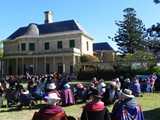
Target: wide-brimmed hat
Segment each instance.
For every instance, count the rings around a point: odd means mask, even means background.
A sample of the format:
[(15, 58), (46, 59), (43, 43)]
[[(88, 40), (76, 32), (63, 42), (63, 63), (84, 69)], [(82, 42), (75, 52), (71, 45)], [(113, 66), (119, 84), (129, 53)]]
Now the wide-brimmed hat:
[(49, 84), (48, 83), (46, 88), (48, 88), (46, 89), (52, 90), (56, 89), (56, 85), (53, 83)]
[(121, 94), (121, 98), (123, 99), (130, 98), (134, 98), (134, 95), (132, 95), (132, 91), (128, 89), (125, 89)]
[(81, 84), (79, 84), (78, 83), (77, 88), (81, 88), (80, 89), (85, 87)]
[(29, 94), (29, 91), (26, 89), (22, 89), (21, 92), (23, 94)]
[(51, 99), (58, 100), (62, 99), (58, 97), (56, 93), (52, 93), (48, 94), (48, 96), (45, 96), (45, 99)]
[(92, 89), (91, 95), (96, 98), (100, 98), (101, 100), (102, 96), (100, 94), (99, 90), (95, 89), (93, 91)]

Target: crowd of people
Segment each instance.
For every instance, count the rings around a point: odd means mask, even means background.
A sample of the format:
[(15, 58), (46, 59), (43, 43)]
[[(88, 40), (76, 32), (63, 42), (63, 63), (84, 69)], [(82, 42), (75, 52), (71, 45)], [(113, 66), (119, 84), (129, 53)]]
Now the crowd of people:
[[(154, 85), (155, 81), (152, 76), (148, 80), (144, 80), (136, 78), (130, 79), (128, 78), (124, 79), (123, 76), (114, 79), (107, 85), (103, 79), (98, 80), (95, 76), (87, 87), (81, 84), (74, 85), (72, 90), (68, 82), (69, 82), (67, 75), (59, 79), (57, 75), (51, 74), (53, 75), (34, 76), (27, 78), (27, 87), (25, 88), (22, 86), (20, 78), (13, 76), (8, 77), (6, 84), (5, 80), (1, 81), (0, 86), (0, 103), (2, 107), (3, 101), (2, 97), (4, 92), (7, 100), (7, 109), (12, 104), (16, 104), (20, 110), (24, 106), (29, 106), (30, 109), (32, 106), (38, 104), (38, 101), (44, 100), (47, 104), (41, 107), (39, 111), (34, 113), (32, 120), (36, 120), (39, 116), (42, 120), (46, 120), (50, 118), (62, 118), (59, 120), (75, 119), (71, 116), (67, 116), (63, 108), (64, 106), (75, 105), (80, 99), (82, 102), (86, 102), (86, 105), (83, 107), (81, 115), (79, 119), (84, 120), (122, 120), (122, 118), (126, 120), (134, 119), (135, 120), (144, 120), (144, 116), (141, 107), (133, 97), (143, 97), (142, 93), (144, 90), (144, 85), (146, 91), (149, 84), (150, 92), (154, 92)], [(107, 107), (114, 104), (113, 110), (110, 113)], [(7, 89), (6, 85), (7, 83), (10, 85)]]

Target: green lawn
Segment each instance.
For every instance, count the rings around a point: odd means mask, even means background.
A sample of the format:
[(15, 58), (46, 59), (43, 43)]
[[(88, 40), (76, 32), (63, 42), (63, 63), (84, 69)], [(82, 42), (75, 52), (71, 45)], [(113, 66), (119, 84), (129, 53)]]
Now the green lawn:
[[(145, 120), (160, 120), (160, 92), (156, 92), (158, 93), (143, 93), (143, 97), (136, 98), (136, 99), (141, 106), (143, 111), (144, 111)], [(38, 111), (40, 107), (40, 105), (36, 105), (38, 106), (33, 106), (35, 107), (31, 110), (27, 108), (25, 108), (22, 110), (18, 111), (16, 107), (6, 108), (0, 108), (0, 119), (3, 120), (31, 120), (32, 117), (35, 111)], [(62, 108), (66, 111), (67, 115), (71, 115), (75, 117), (80, 117), (82, 110), (82, 106), (83, 108), (84, 104), (78, 104), (71, 106)], [(71, 85), (72, 87), (75, 84), (79, 83), (77, 82), (72, 82)], [(113, 106), (109, 106), (108, 108), (111, 113), (111, 111)], [(84, 82), (84, 84), (88, 85), (88, 82)], [(6, 104), (6, 101), (4, 101), (4, 104)]]

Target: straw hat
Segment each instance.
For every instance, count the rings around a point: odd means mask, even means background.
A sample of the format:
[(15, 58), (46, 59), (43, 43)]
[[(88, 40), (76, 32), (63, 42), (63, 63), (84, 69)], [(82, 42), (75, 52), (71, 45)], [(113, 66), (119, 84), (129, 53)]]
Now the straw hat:
[(134, 95), (132, 95), (132, 91), (128, 89), (126, 89), (122, 92), (121, 97), (122, 99), (133, 98), (134, 98)]
[(91, 94), (93, 97), (101, 99), (103, 97), (99, 94), (101, 93), (96, 89), (95, 89), (93, 90), (92, 90)]

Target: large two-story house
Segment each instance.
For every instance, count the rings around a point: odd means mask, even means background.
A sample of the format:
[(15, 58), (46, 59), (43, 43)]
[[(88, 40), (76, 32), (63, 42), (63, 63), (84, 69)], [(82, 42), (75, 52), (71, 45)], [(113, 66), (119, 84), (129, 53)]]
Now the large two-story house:
[(53, 22), (52, 19), (52, 12), (48, 11), (45, 12), (45, 19), (44, 24), (38, 24), (32, 23), (25, 27), (21, 27), (18, 29), (5, 40), (3, 40), (3, 72), (5, 75), (9, 75), (24, 74), (25, 72), (29, 72), (31, 74), (48, 74), (53, 72), (57, 72), (61, 74), (64, 73), (72, 73), (76, 72), (75, 65), (80, 62), (80, 56), (84, 54), (91, 55), (93, 55), (93, 39), (81, 26), (78, 22), (74, 20), (70, 20), (57, 22)]

